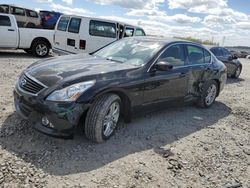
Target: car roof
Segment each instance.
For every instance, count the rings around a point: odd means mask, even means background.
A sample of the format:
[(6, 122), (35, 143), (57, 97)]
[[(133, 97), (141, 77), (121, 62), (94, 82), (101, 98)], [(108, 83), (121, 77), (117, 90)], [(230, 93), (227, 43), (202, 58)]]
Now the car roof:
[(131, 37), (125, 38), (126, 41), (126, 39), (130, 40), (137, 39), (135, 40), (146, 41), (159, 42), (166, 45), (168, 44), (175, 43), (183, 43), (187, 44), (194, 45), (204, 48), (207, 48), (201, 44), (185, 40), (183, 40), (175, 38), (160, 37), (156, 36), (134, 36), (136, 37)]

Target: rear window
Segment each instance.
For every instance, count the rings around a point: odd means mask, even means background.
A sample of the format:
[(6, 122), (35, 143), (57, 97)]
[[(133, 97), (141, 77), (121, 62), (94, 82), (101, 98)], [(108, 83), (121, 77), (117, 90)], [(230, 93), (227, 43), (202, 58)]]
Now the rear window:
[(188, 52), (189, 62), (191, 64), (201, 64), (205, 63), (205, 61), (203, 53), (203, 49), (196, 46), (194, 46), (188, 45), (187, 48)]
[(81, 19), (79, 18), (71, 18), (70, 24), (69, 25), (68, 32), (76, 33), (80, 33), (79, 32), (81, 21)]
[(28, 17), (38, 18), (38, 16), (37, 12), (30, 10), (26, 10), (26, 13)]
[(93, 36), (107, 37), (110, 38), (116, 38), (116, 24), (114, 23), (100, 21), (92, 20), (90, 22), (89, 30), (89, 34)]
[(205, 63), (210, 63), (211, 61), (211, 55), (208, 51), (204, 49)]
[(7, 16), (0, 16), (0, 26), (11, 26), (10, 18)]
[(64, 31), (68, 30), (67, 29), (68, 24), (70, 19), (69, 17), (62, 17), (59, 22), (57, 28), (57, 30)]
[(136, 29), (135, 36), (145, 36), (145, 34), (143, 30), (141, 29)]
[(0, 13), (9, 13), (9, 6), (5, 5), (0, 5)]
[(25, 10), (22, 8), (15, 7), (11, 7), (11, 13), (15, 15), (24, 16), (25, 16)]

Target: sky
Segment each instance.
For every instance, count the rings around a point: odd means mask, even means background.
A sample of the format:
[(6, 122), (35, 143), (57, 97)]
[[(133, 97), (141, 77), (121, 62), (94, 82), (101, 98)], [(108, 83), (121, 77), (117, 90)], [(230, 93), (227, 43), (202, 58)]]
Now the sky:
[(94, 17), (99, 17), (108, 19), (121, 21), (130, 24), (140, 25), (145, 30), (147, 34), (158, 35), (168, 37), (186, 37), (190, 36), (198, 39), (207, 40), (211, 40), (226, 46), (250, 46), (250, 0), (1, 0), (1, 3), (20, 5), (24, 7), (31, 8), (38, 10), (50, 10), (59, 11), (66, 14), (73, 14)]

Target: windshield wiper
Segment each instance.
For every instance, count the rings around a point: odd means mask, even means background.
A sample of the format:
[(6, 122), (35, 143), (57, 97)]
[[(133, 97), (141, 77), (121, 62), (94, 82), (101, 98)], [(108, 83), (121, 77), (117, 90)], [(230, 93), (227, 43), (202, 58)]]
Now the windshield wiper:
[(114, 57), (107, 57), (106, 60), (117, 62), (121, 63), (125, 63), (124, 62), (114, 59), (112, 58)]

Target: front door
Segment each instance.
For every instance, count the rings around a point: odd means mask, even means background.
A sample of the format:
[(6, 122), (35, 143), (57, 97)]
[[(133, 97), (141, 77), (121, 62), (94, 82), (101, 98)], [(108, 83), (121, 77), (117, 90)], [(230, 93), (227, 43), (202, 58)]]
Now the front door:
[[(0, 47), (5, 48), (17, 48), (18, 38), (18, 32), (16, 27), (12, 24), (11, 23), (10, 17), (6, 15), (7, 16), (0, 15), (0, 32), (1, 34)], [(15, 20), (13, 18), (12, 22), (13, 24)]]
[(167, 48), (159, 58), (157, 62), (163, 61), (173, 65), (173, 69), (165, 71), (154, 70), (154, 66), (151, 67), (151, 70), (146, 74), (144, 90), (144, 106), (151, 103), (155, 103), (171, 101), (179, 99), (183, 99), (187, 95), (188, 89), (188, 70), (185, 66), (186, 62), (184, 46), (180, 44), (177, 44)]

